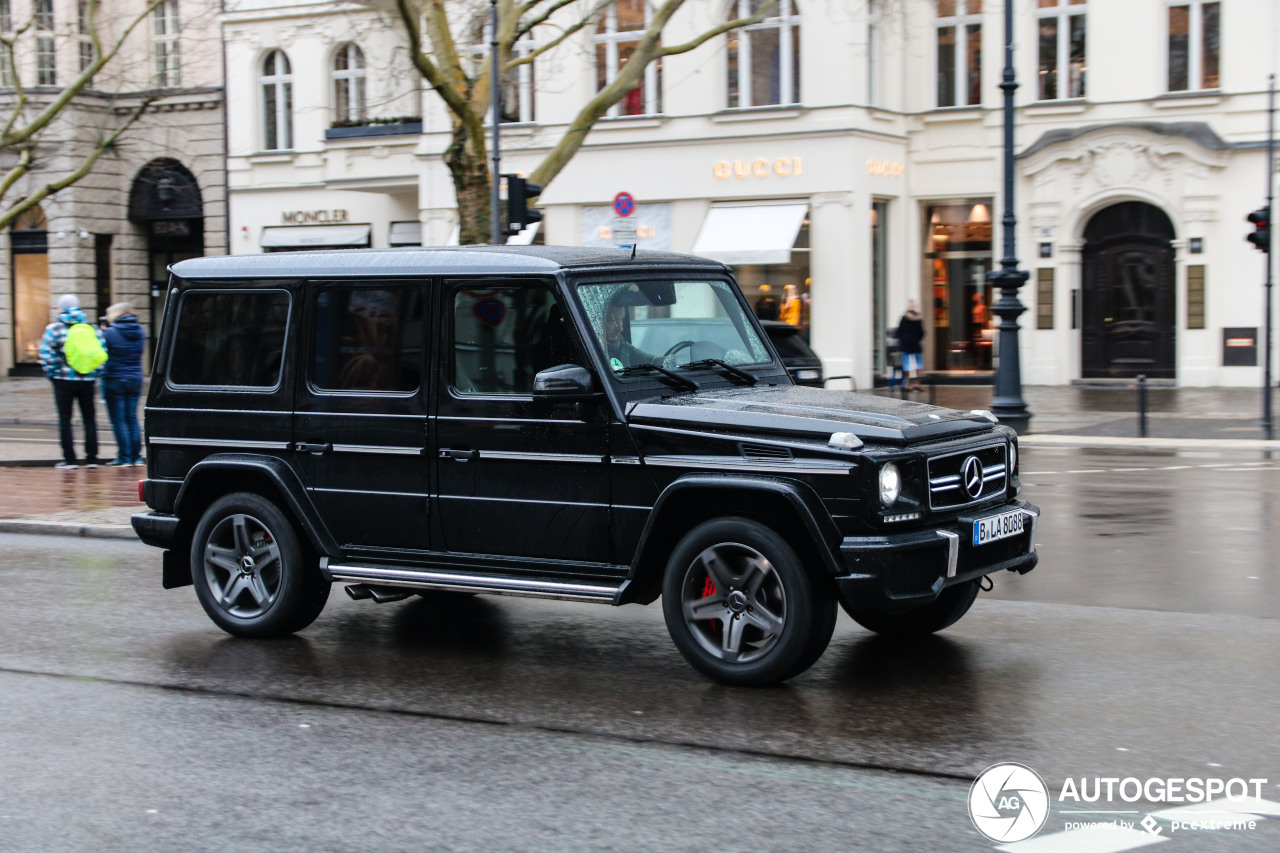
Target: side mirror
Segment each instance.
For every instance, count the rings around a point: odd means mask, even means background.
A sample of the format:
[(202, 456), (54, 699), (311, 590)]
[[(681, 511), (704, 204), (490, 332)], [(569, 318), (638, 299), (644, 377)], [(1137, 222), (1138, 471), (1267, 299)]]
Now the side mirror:
[(564, 400), (580, 400), (595, 396), (598, 392), (593, 374), (587, 368), (573, 364), (563, 364), (544, 369), (535, 375), (533, 387), (533, 397), (538, 398)]

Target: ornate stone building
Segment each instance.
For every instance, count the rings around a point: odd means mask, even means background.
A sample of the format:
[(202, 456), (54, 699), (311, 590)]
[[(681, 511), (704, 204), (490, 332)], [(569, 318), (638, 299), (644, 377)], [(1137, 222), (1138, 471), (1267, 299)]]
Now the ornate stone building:
[[(121, 52), (62, 111), (34, 148), (37, 167), (6, 194), (6, 205), (75, 170), (104, 136), (109, 136), (143, 101), (150, 102), (142, 116), (81, 180), (51, 196), (0, 235), (0, 370), (20, 373), (35, 372), (38, 340), (60, 294), (75, 293), (92, 319), (117, 300), (133, 302), (141, 321), (152, 329), (163, 314), (167, 264), (179, 258), (226, 252), (224, 100), (218, 5), (210, 0), (165, 0), (148, 13), (145, 0), (103, 3), (98, 24), (104, 45), (110, 45), (137, 15), (145, 15), (125, 40)], [(20, 87), (29, 99), (28, 114), (59, 95), (93, 57), (85, 20), (86, 3), (63, 0), (0, 0), (0, 30), (17, 35), (13, 62), (0, 66), (0, 115), (11, 116)]]

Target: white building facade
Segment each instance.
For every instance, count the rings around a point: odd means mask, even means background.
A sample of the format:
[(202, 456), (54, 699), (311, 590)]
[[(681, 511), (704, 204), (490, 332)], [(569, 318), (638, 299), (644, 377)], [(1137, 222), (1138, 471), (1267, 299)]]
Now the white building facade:
[[(911, 298), (921, 304), (926, 322), (925, 361), (928, 370), (981, 380), (993, 367), (995, 294), (984, 278), (1001, 260), (1003, 5), (989, 0), (782, 0), (761, 26), (712, 39), (689, 53), (667, 57), (591, 131), (583, 148), (543, 192), (539, 231), (512, 238), (567, 245), (627, 244), (707, 255), (732, 265), (757, 311), (805, 326), (836, 387), (867, 387), (886, 373), (885, 334)], [(1266, 84), (1280, 63), (1280, 8), (1242, 0), (1134, 0), (1122, 4), (1060, 0), (1016, 0), (1018, 258), (1030, 277), (1022, 292), (1022, 379), (1040, 385), (1144, 375), (1186, 385), (1260, 384), (1264, 257), (1247, 243), (1245, 215), (1265, 200)], [(444, 245), (456, 241), (457, 208), (442, 153), (451, 141), (449, 116), (412, 67), (395, 11), (360, 4), (235, 0), (224, 15), (228, 96), (228, 171), (232, 253), (330, 246)], [(646, 12), (643, 0), (620, 0), (604, 15), (505, 83), (502, 171), (529, 174), (562, 135), (582, 104), (621, 66)], [(663, 43), (677, 44), (755, 7), (747, 0), (691, 2), (672, 18)], [(634, 213), (620, 218), (610, 204), (622, 192), (636, 200)], [(472, 56), (483, 57), (483, 30), (477, 25)], [(487, 2), (455, 11), (483, 15)]]

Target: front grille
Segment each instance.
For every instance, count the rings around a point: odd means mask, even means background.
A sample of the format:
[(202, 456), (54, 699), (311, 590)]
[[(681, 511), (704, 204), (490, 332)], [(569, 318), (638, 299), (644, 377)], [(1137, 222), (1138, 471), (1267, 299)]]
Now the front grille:
[[(930, 508), (935, 510), (962, 508), (1005, 493), (1007, 486), (1007, 469), (1006, 446), (1002, 443), (973, 450), (967, 450), (927, 459)], [(971, 457), (976, 457), (981, 470), (981, 483), (976, 495), (967, 491), (963, 480), (966, 462)]]

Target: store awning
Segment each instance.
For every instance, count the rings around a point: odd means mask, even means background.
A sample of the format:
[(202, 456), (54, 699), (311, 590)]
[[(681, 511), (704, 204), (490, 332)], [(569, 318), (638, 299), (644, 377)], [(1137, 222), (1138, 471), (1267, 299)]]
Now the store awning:
[(403, 221), (390, 223), (388, 235), (388, 245), (392, 247), (403, 246), (420, 246), (422, 242), (422, 227), (420, 222), (414, 221)]
[(508, 237), (506, 241), (506, 245), (531, 245), (539, 229), (540, 222), (535, 222), (516, 234)]
[(731, 265), (748, 264), (784, 264), (790, 262), (793, 247), (808, 210), (807, 202), (793, 202), (777, 203), (737, 203), (713, 205), (706, 217), (692, 249), (692, 253)]
[(262, 248), (317, 248), (366, 247), (370, 245), (371, 226), (367, 224), (357, 225), (279, 226), (264, 227), (261, 244)]

